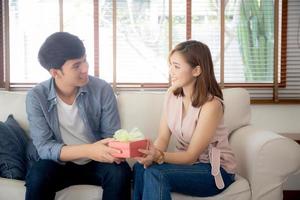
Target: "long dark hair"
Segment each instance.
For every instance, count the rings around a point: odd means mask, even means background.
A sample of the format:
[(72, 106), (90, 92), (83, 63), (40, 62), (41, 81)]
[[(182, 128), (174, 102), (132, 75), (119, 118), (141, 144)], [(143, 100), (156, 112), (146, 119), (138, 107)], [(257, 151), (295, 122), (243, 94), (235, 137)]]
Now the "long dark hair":
[[(210, 51), (207, 45), (198, 41), (193, 40), (189, 40), (176, 45), (169, 55), (169, 62), (171, 56), (176, 52), (180, 53), (184, 58), (187, 63), (193, 68), (200, 66), (202, 72), (196, 79), (192, 96), (192, 107), (198, 107), (202, 106), (206, 102), (212, 100), (212, 97), (215, 96), (220, 97), (218, 98), (223, 99), (223, 95), (221, 90), (217, 82), (215, 77), (213, 64)], [(178, 88), (173, 91), (173, 95), (180, 96), (184, 96), (183, 88)]]

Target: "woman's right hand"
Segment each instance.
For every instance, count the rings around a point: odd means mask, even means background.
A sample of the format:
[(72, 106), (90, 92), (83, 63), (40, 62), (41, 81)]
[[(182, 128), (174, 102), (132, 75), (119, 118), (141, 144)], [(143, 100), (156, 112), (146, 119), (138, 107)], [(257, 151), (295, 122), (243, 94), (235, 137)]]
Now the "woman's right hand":
[(118, 164), (125, 160), (124, 159), (116, 158), (111, 155), (113, 154), (120, 153), (120, 150), (113, 148), (109, 147), (108, 144), (110, 142), (116, 140), (113, 138), (107, 138), (96, 142), (89, 145), (88, 153), (88, 157), (93, 160), (95, 161), (108, 163), (112, 163), (114, 162)]
[(156, 149), (152, 142), (150, 142), (149, 147), (148, 149), (138, 149), (138, 151), (144, 154), (144, 157), (135, 157), (134, 159), (138, 161), (139, 163), (144, 165), (144, 168), (146, 168), (150, 166), (156, 159), (160, 156), (160, 152)]

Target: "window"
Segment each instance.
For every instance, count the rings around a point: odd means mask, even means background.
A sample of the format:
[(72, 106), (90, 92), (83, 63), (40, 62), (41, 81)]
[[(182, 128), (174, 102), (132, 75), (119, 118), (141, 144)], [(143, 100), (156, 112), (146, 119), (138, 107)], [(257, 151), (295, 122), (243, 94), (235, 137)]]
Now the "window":
[(169, 36), (168, 27), (169, 20), (168, 1), (155, 0), (141, 1), (116, 1), (116, 14), (117, 16), (116, 25), (116, 79), (117, 83), (168, 83), (168, 78), (167, 56), (168, 54), (168, 40)]
[(226, 82), (237, 83), (273, 83), (274, 51), (274, 9), (273, 0), (253, 1), (240, 1), (230, 0), (225, 7), (225, 31), (224, 35), (225, 39), (224, 49), (225, 67), (224, 65), (225, 73), (224, 77)]
[(39, 65), (37, 58), (38, 51), (40, 46), (47, 36), (53, 32), (59, 30), (59, 18), (58, 1), (42, 1), (30, 0), (26, 1), (16, 0), (11, 0), (9, 3), (9, 39), (10, 57), (9, 59), (10, 63), (9, 67), (10, 71), (10, 83), (26, 83), (39, 82), (48, 78), (49, 78), (49, 74)]
[(214, 64), (216, 77), (222, 87), (246, 87), (250, 92), (252, 99), (264, 100), (264, 102), (276, 102), (284, 100), (290, 100), (300, 101), (300, 84), (299, 53), (299, 48), (294, 41), (299, 40), (300, 3), (296, 0), (287, 1), (283, 0), (234, 0), (224, 1), (202, 0), (149, 0), (145, 1), (137, 0), (34, 0), (23, 1), (19, 0), (4, 0), (1, 6), (1, 19), (2, 27), (0, 43), (1, 47), (0, 56), (0, 86), (8, 88), (30, 86), (51, 76), (37, 62), (37, 53), (41, 44), (47, 36), (56, 31), (67, 31), (77, 35), (83, 40), (87, 50), (87, 56), (90, 66), (90, 74), (102, 78), (111, 83), (115, 89), (122, 88), (167, 88), (169, 83), (167, 56), (170, 49), (178, 43), (187, 39), (194, 39), (202, 41), (210, 47)]
[(220, 1), (191, 1), (191, 39), (199, 40), (207, 44), (211, 51), (213, 63), (214, 63), (214, 70), (216, 78), (220, 83), (220, 52), (221, 33), (220, 35), (221, 29), (221, 25), (220, 23), (221, 19), (221, 15), (220, 11), (221, 7)]

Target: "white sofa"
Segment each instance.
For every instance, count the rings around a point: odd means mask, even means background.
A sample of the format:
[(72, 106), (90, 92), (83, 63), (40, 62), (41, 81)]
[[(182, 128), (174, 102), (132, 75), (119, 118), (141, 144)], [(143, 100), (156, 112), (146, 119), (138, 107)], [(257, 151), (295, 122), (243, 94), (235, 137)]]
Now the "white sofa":
[[(190, 199), (205, 200), (220, 199), (237, 200), (278, 200), (282, 199), (282, 186), (288, 176), (300, 170), (300, 146), (292, 140), (281, 136), (273, 132), (259, 129), (250, 124), (250, 101), (249, 96), (246, 90), (237, 88), (223, 90), (225, 102), (225, 122), (231, 132), (230, 143), (236, 156), (238, 163), (238, 175), (235, 182), (227, 189), (220, 194), (212, 197), (202, 198), (191, 197), (179, 194), (172, 194), (172, 198), (176, 200)], [(130, 129), (136, 126), (148, 137), (154, 139), (157, 132), (163, 101), (164, 93), (154, 92), (122, 92), (118, 94), (119, 109), (123, 128)], [(16, 119), (27, 132), (28, 127), (25, 109), (25, 99), (26, 93), (18, 92), (10, 92), (0, 91), (0, 120), (4, 121), (9, 114), (13, 114)], [(61, 200), (100, 199), (102, 191), (101, 187), (86, 185), (78, 185), (70, 187), (58, 192), (56, 196), (56, 200)], [(24, 182), (22, 181), (0, 178), (0, 200), (12, 199), (16, 200), (20, 200), (24, 199), (25, 189)], [(170, 147), (172, 149), (173, 141)]]

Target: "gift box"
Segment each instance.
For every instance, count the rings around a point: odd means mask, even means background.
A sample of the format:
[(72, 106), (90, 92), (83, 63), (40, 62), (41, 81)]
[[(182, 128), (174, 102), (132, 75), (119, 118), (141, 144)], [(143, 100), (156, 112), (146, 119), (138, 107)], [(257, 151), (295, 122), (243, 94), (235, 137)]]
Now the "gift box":
[(139, 152), (138, 149), (148, 149), (149, 144), (149, 140), (145, 139), (141, 140), (133, 141), (113, 141), (108, 143), (108, 146), (114, 148), (121, 150), (121, 153), (113, 154), (111, 154), (115, 157), (120, 158), (125, 158), (142, 157), (143, 155), (143, 153)]

